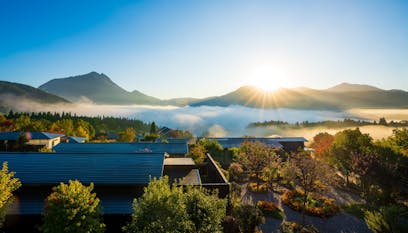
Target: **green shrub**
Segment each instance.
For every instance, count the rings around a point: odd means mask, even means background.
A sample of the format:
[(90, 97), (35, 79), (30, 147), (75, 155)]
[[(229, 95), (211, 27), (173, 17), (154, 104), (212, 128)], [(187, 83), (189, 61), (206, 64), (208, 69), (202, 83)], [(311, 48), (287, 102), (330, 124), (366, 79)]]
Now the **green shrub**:
[(43, 215), (43, 224), (40, 228), (41, 231), (45, 233), (58, 233), (62, 232), (71, 233), (99, 233), (105, 231), (105, 226), (101, 221), (100, 199), (97, 198), (95, 193), (92, 193), (93, 187), (92, 183), (88, 186), (84, 186), (78, 181), (71, 181), (70, 179), (69, 184), (60, 183), (61, 184), (53, 188), (53, 192), (47, 197), (46, 202), (45, 211)]

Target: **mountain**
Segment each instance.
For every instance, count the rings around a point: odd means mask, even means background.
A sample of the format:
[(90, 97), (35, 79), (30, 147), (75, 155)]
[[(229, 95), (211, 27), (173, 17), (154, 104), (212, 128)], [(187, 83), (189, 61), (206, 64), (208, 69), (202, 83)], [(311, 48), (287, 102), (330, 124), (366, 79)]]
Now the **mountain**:
[(37, 88), (27, 85), (23, 84), (4, 81), (0, 81), (0, 93), (1, 98), (0, 100), (9, 97), (19, 98), (23, 98), (34, 102), (50, 104), (61, 103), (70, 103), (70, 102), (56, 95), (50, 94)]
[(238, 89), (225, 95), (209, 98), (205, 100), (192, 103), (191, 106), (220, 106), (239, 105), (258, 108), (289, 108), (302, 109), (325, 110), (339, 110), (353, 108), (408, 108), (408, 92), (397, 90), (383, 90), (378, 88), (365, 85), (343, 83), (334, 87), (324, 90), (319, 90), (307, 88), (292, 88), (294, 89), (282, 88), (273, 92), (267, 92), (252, 86), (245, 86)]
[(36, 88), (27, 85), (16, 83), (4, 81), (0, 81), (0, 111), (7, 111), (11, 109), (16, 109), (18, 110), (17, 106), (20, 106), (25, 103), (55, 104), (60, 103), (69, 104), (70, 102), (58, 96), (48, 93)]
[(113, 82), (109, 77), (104, 74), (95, 72), (91, 72), (83, 75), (68, 77), (66, 78), (54, 79), (40, 86), (39, 89), (43, 90), (49, 93), (55, 94), (74, 102), (86, 101), (90, 101), (97, 104), (154, 104), (152, 105), (161, 104), (161, 100), (157, 98), (146, 95), (138, 91), (128, 92)]
[(382, 90), (378, 88), (373, 86), (360, 84), (352, 84), (348, 83), (344, 82), (346, 83), (342, 83), (330, 88), (326, 89), (326, 91), (333, 92), (358, 92), (375, 91), (380, 91)]

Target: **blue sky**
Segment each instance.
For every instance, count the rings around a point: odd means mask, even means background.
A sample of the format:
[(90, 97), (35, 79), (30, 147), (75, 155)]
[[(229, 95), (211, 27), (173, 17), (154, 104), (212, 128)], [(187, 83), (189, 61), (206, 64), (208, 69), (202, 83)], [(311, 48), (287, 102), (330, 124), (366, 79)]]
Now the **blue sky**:
[(235, 1), (231, 0), (139, 1), (12, 1), (0, 0), (0, 80), (4, 80), (29, 84), (37, 87), (49, 80), (96, 71), (107, 74), (114, 81), (127, 90), (138, 90), (150, 95), (162, 98), (180, 97), (184, 96), (201, 97), (224, 94), (246, 84), (262, 85), (272, 89), (281, 86), (308, 86), (314, 88), (326, 88), (342, 82), (363, 83), (378, 86), (385, 89), (408, 89), (408, 1), (347, 0), (331, 1)]

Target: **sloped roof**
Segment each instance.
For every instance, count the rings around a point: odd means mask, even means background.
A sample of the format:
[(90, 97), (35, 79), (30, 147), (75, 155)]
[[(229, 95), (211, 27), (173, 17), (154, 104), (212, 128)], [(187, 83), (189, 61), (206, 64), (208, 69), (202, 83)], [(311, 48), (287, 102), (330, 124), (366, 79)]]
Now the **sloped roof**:
[(108, 153), (158, 153), (181, 154), (186, 154), (188, 151), (188, 147), (186, 143), (161, 143), (142, 142), (138, 143), (83, 143), (75, 144), (65, 143), (61, 143), (52, 148), (58, 153)]
[[(51, 139), (64, 136), (63, 134), (57, 134), (45, 132), (26, 132), (26, 135), (28, 139), (34, 140), (38, 140)], [(17, 140), (20, 135), (23, 132), (1, 132), (0, 135), (0, 140)]]
[(87, 184), (91, 182), (98, 184), (114, 185), (137, 184), (147, 184), (151, 177), (162, 177), (164, 154), (160, 153), (126, 154), (104, 154), (100, 153), (94, 154), (46, 153), (0, 153), (0, 163), (7, 161), (9, 166), (9, 170), (16, 172), (15, 176), (20, 179), (23, 185), (28, 184), (58, 184), (61, 182), (65, 182), (76, 179)]
[(83, 143), (87, 140), (86, 139), (85, 137), (77, 137), (69, 136), (68, 139), (68, 143)]
[(240, 147), (241, 144), (246, 141), (252, 141), (250, 142), (258, 141), (264, 143), (269, 146), (277, 148), (282, 148), (282, 145), (277, 141), (273, 139), (269, 138), (208, 138), (208, 140), (215, 140), (219, 142), (223, 148), (229, 148)]

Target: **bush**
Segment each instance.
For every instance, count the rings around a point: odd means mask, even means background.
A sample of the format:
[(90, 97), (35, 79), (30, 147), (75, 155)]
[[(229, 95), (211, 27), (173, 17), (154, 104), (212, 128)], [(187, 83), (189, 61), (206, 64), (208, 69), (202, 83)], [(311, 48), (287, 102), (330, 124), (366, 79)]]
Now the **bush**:
[(277, 203), (265, 201), (258, 201), (257, 204), (258, 207), (262, 212), (265, 216), (270, 216), (277, 219), (283, 219), (284, 215), (283, 210), (280, 208), (279, 207)]
[(13, 192), (18, 189), (21, 185), (21, 183), (18, 178), (14, 177), (15, 172), (9, 172), (8, 170), (8, 166), (7, 162), (4, 162), (0, 171), (0, 229), (2, 228), (9, 206), (13, 201), (14, 199)]
[(222, 220), (226, 213), (226, 204), (223, 199), (219, 199), (217, 193), (209, 193), (203, 189), (187, 188), (185, 193), (182, 187), (177, 187), (174, 183), (172, 187), (168, 183), (168, 177), (166, 176), (159, 179), (153, 179), (144, 190), (143, 196), (134, 200), (133, 207), (134, 211), (131, 222), (124, 228), (125, 232), (132, 233), (153, 232), (157, 233), (178, 232), (216, 233), (222, 231)]
[(295, 222), (284, 221), (281, 226), (281, 232), (284, 233), (317, 233), (319, 232), (315, 227), (311, 226), (302, 226), (302, 225)]
[(343, 209), (348, 213), (353, 215), (361, 219), (365, 218), (364, 217), (364, 213), (367, 208), (366, 204), (360, 203), (354, 203), (350, 204), (346, 204), (342, 206), (342, 210)]
[[(305, 213), (313, 216), (322, 217), (330, 217), (335, 215), (340, 212), (340, 207), (336, 204), (334, 199), (332, 199), (321, 196), (313, 195), (315, 196), (309, 196), (306, 204)], [(301, 191), (294, 191), (288, 190), (282, 194), (281, 199), (282, 202), (292, 209), (296, 211), (303, 211), (303, 204), (302, 195)]]
[(53, 188), (53, 192), (47, 197), (46, 202), (45, 211), (43, 215), (43, 224), (40, 228), (41, 231), (45, 233), (73, 232), (78, 233), (86, 233), (90, 232), (95, 233), (104, 232), (105, 226), (101, 221), (101, 213), (99, 205), (100, 201), (93, 192), (92, 194), (93, 186), (92, 182), (89, 186), (84, 186), (78, 181), (71, 181), (70, 179), (69, 184), (60, 183), (62, 184)]
[(265, 220), (260, 209), (256, 206), (248, 204), (243, 204), (233, 209), (232, 213), (238, 222), (240, 231), (238, 232), (247, 233), (254, 233), (256, 230), (258, 225), (263, 224)]
[(255, 193), (264, 193), (268, 191), (268, 185), (266, 183), (262, 183), (258, 185), (257, 183), (253, 182), (249, 183), (248, 184), (248, 190)]

